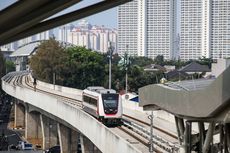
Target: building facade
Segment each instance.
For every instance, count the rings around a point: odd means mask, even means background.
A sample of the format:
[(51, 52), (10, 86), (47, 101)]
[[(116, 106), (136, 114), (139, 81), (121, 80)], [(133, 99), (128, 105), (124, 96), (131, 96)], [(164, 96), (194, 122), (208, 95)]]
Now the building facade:
[[(114, 48), (114, 53), (118, 52), (117, 51), (117, 30), (104, 27), (105, 26), (99, 26), (95, 25), (93, 26), (85, 20), (81, 20), (78, 24), (79, 25), (74, 26), (71, 30), (65, 32), (63, 36), (62, 34), (62, 37), (58, 37), (59, 40), (63, 39), (61, 38), (66, 38), (65, 40), (68, 42), (78, 46), (85, 46), (86, 48), (94, 50), (99, 52), (106, 53), (108, 50), (110, 42), (111, 42)], [(63, 33), (64, 32), (59, 32), (59, 33)], [(62, 29), (58, 30), (60, 31), (61, 30), (62, 31)]]
[(197, 59), (202, 56), (201, 55), (202, 34), (202, 0), (188, 0), (190, 1), (185, 0), (181, 0), (181, 4), (180, 27), (180, 59), (185, 60), (193, 59)]
[(118, 52), (121, 56), (122, 55), (125, 53), (126, 53), (132, 56), (137, 56), (138, 54), (137, 50), (138, 44), (138, 1), (140, 0), (134, 0), (118, 7)]
[(230, 22), (229, 18), (230, 10), (230, 0), (136, 0), (118, 7), (118, 52), (122, 54), (126, 52), (133, 56), (138, 55), (153, 58), (159, 55), (163, 55), (167, 59), (176, 59), (180, 58), (181, 60), (198, 59), (203, 57), (216, 59), (230, 57)]
[(176, 39), (177, 41), (177, 31), (176, 27), (177, 21), (176, 19), (177, 15), (176, 13), (177, 9), (177, 0), (135, 0), (129, 3), (119, 6), (118, 13), (118, 52), (122, 54), (122, 53), (127, 52), (132, 56), (145, 56), (150, 58), (154, 58), (158, 55), (164, 55), (164, 59), (169, 59), (176, 58), (177, 46)]
[(230, 57), (230, 0), (210, 0), (209, 6), (212, 7), (212, 11), (210, 15), (211, 24), (212, 28), (211, 27), (212, 30), (210, 34), (211, 36), (211, 57), (215, 59), (221, 58)]

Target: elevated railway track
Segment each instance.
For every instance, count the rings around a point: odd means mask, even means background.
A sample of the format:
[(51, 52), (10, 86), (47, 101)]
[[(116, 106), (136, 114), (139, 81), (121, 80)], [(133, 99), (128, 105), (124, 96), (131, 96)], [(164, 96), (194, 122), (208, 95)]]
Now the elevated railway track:
[[(150, 124), (133, 117), (124, 114), (122, 120), (123, 124), (121, 126), (115, 127), (111, 127), (111, 130), (125, 139), (131, 144), (135, 146), (143, 152), (145, 152), (149, 150), (150, 130)], [(36, 86), (36, 90), (33, 84), (33, 80), (30, 75), (29, 72), (25, 71), (26, 72), (21, 72), (15, 73), (17, 72), (10, 73), (3, 77), (2, 79), (6, 81), (8, 83), (15, 87), (18, 86), (32, 90), (34, 90), (34, 92), (38, 92), (46, 94), (55, 97), (61, 102), (65, 103), (74, 107), (77, 109), (82, 109), (82, 101), (78, 99), (76, 99), (66, 96), (64, 96), (52, 90), (43, 88), (38, 85)], [(166, 131), (160, 127), (154, 126), (154, 133), (152, 141), (154, 142), (154, 152), (161, 153), (169, 153), (178, 152), (179, 148), (177, 137), (173, 134), (167, 131)]]

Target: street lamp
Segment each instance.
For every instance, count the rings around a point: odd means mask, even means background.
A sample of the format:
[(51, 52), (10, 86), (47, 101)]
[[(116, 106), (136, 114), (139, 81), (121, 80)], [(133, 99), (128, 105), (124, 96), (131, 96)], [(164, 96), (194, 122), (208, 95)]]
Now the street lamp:
[(126, 82), (125, 91), (126, 95), (127, 93), (128, 88), (127, 90), (128, 87), (128, 74), (127, 74), (129, 63), (130, 65), (130, 60), (128, 56), (128, 45), (126, 45), (126, 51), (124, 57), (124, 61), (126, 74), (125, 78)]
[(109, 42), (108, 54), (109, 60), (109, 89), (111, 89), (111, 71), (112, 57), (114, 49), (113, 45), (112, 47), (112, 42)]

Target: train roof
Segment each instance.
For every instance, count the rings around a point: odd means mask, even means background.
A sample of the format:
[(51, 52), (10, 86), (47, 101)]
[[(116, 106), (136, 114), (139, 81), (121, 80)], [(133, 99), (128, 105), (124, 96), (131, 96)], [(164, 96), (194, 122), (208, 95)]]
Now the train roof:
[(116, 91), (112, 89), (105, 89), (104, 87), (98, 86), (90, 86), (92, 87), (87, 87), (87, 90), (94, 92), (100, 93), (101, 94), (112, 93), (116, 93)]

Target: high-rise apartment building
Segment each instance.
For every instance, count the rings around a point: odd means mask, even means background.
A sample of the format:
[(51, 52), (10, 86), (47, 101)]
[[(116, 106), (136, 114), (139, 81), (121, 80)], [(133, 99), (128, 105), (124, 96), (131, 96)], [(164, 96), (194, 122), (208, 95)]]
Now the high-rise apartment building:
[(210, 0), (209, 7), (212, 7), (212, 12), (208, 15), (212, 15), (210, 16), (211, 24), (211, 28), (212, 30), (210, 34), (211, 36), (211, 57), (215, 59), (221, 58), (230, 57), (230, 0)]
[(170, 59), (175, 58), (177, 57), (174, 57), (175, 45), (177, 44), (172, 42), (176, 41), (177, 36), (176, 29), (176, 5), (177, 7), (176, 2), (175, 0), (141, 0), (139, 1), (138, 2), (138, 55), (141, 56), (146, 56), (150, 58), (154, 58), (158, 55), (164, 55), (165, 60), (166, 59)]
[(128, 54), (132, 56), (136, 56), (138, 55), (137, 51), (138, 35), (138, 1), (140, 0), (134, 0), (118, 7), (118, 52), (121, 56), (122, 55), (126, 52)]
[(180, 22), (181, 20), (180, 27), (180, 59), (185, 60), (193, 59), (197, 59), (202, 56), (201, 55), (202, 34), (202, 1), (204, 0), (181, 0), (181, 9)]
[(78, 25), (73, 27), (72, 30), (66, 30), (71, 28), (65, 28), (65, 32), (64, 30), (63, 32), (63, 28), (59, 28), (59, 33), (63, 34), (58, 39), (62, 41), (64, 41), (61, 39), (63, 39), (67, 42), (74, 44), (78, 46), (84, 46), (87, 48), (98, 51), (103, 53), (107, 53), (109, 46), (110, 48), (109, 43), (111, 42), (114, 48), (114, 53), (116, 53), (117, 45), (117, 30), (104, 27), (105, 26), (93, 26), (90, 24), (85, 20), (81, 20), (78, 24)]
[(165, 59), (172, 59), (179, 58), (183, 60), (197, 59), (203, 56), (208, 58), (211, 57), (215, 59), (222, 57), (230, 57), (230, 22), (229, 18), (230, 10), (230, 0), (135, 0), (131, 2), (120, 6), (118, 10), (118, 50), (121, 54), (128, 51), (132, 55), (144, 56), (152, 58), (156, 57), (158, 55), (164, 55)]
[(119, 7), (118, 16), (118, 49), (120, 53), (124, 52), (129, 51), (130, 55), (146, 56), (150, 58), (154, 58), (158, 55), (164, 55), (165, 59), (169, 59), (176, 58), (174, 52), (176, 52), (177, 46), (176, 48), (177, 43), (175, 43), (177, 38), (176, 25), (176, 13), (177, 9), (176, 0), (135, 0), (131, 2), (123, 5)]
[(183, 60), (193, 59), (197, 59), (203, 56), (207, 58), (211, 58), (216, 59), (221, 58), (230, 57), (230, 24), (229, 16), (230, 12), (230, 0), (181, 0), (181, 22), (180, 57)]
[(60, 26), (58, 29), (58, 33), (57, 40), (65, 42), (71, 41), (69, 40), (68, 39), (68, 35), (70, 32), (70, 30), (71, 32), (74, 27), (72, 24), (68, 24), (66, 25)]

